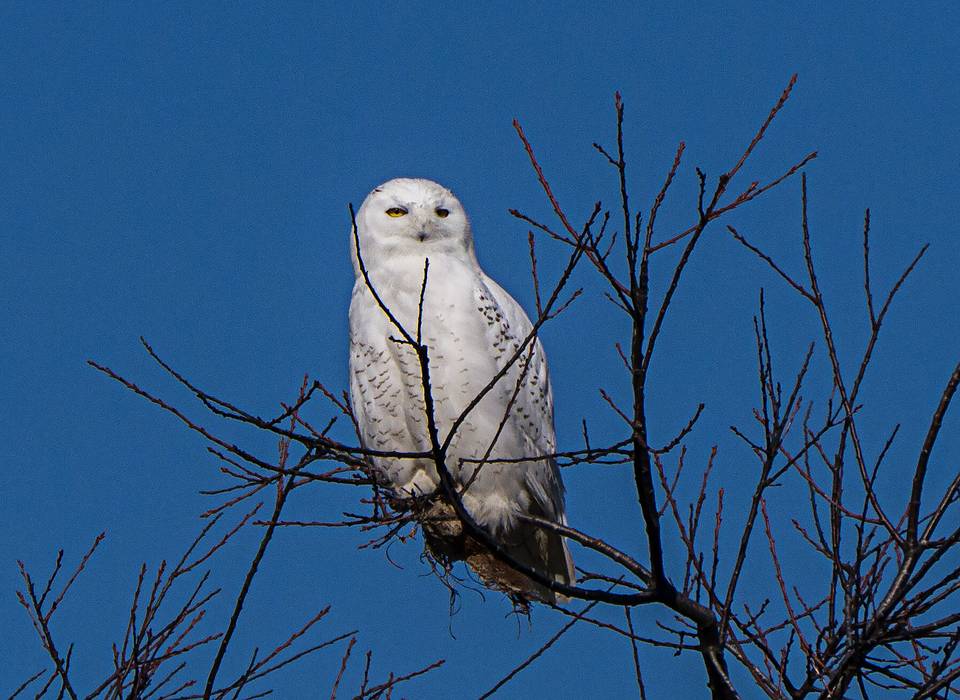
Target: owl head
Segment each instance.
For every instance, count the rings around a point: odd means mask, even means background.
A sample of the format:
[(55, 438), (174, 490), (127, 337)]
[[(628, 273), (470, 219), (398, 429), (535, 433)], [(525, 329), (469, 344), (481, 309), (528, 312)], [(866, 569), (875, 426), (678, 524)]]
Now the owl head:
[[(425, 258), (440, 255), (452, 255), (472, 266), (477, 265), (469, 221), (462, 205), (452, 192), (436, 182), (424, 179), (399, 178), (390, 180), (375, 188), (365, 199), (356, 216), (357, 233), (364, 265), (369, 269), (377, 267), (384, 262), (401, 257)], [(356, 243), (351, 230), (351, 248), (355, 272), (360, 275), (356, 252)]]

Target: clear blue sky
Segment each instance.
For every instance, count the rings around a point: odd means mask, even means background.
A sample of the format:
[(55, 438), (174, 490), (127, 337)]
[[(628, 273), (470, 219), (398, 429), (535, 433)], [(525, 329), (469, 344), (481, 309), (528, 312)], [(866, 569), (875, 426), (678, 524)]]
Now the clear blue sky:
[[(613, 143), (613, 91), (623, 91), (633, 196), (648, 206), (681, 138), (688, 150), (664, 231), (689, 219), (695, 164), (715, 176), (738, 155), (794, 71), (800, 76), (796, 92), (740, 181), (769, 178), (812, 149), (821, 153), (810, 168), (811, 226), (843, 350), (857, 352), (866, 332), (859, 286), (860, 224), (865, 206), (873, 208), (875, 281), (884, 290), (923, 241), (932, 249), (896, 307), (865, 399), (872, 410), (863, 421), (878, 432), (904, 421), (896, 458), (914, 454), (938, 392), (960, 352), (958, 205), (960, 201), (960, 87), (956, 74), (960, 14), (952, 2), (878, 10), (876, 3), (678, 3), (669, 9), (632, 3), (492, 3), (466, 12), (444, 3), (5, 3), (0, 4), (0, 514), (0, 691), (9, 691), (45, 663), (26, 616), (15, 600), (17, 557), (38, 573), (48, 571), (59, 546), (73, 563), (101, 529), (108, 538), (54, 621), (58, 638), (76, 641), (75, 675), (82, 688), (109, 671), (111, 643), (120, 636), (139, 563), (176, 557), (199, 525), (196, 515), (211, 504), (196, 491), (222, 483), (201, 442), (168, 417), (84, 365), (92, 357), (186, 405), (191, 400), (156, 372), (136, 342), (140, 334), (199, 384), (264, 414), (292, 396), (304, 372), (338, 389), (346, 386), (346, 313), (351, 284), (346, 206), (391, 176), (430, 177), (457, 191), (472, 217), (479, 254), (485, 269), (531, 309), (524, 228), (506, 213), (511, 206), (545, 218), (549, 213), (509, 122), (521, 119), (561, 199), (578, 220), (596, 198), (615, 206), (613, 174), (589, 143)], [(316, 638), (357, 628), (380, 676), (446, 657), (446, 667), (407, 689), (408, 697), (464, 697), (486, 688), (563, 624), (553, 613), (537, 610), (531, 626), (512, 617), (503, 598), (464, 593), (458, 613), (450, 617), (446, 592), (419, 560), (419, 544), (392, 547), (393, 567), (382, 551), (356, 551), (360, 532), (283, 531), (269, 552), (240, 627), (229, 669), (244, 663), (254, 644), (272, 647), (314, 610), (333, 605)], [(734, 506), (754, 463), (725, 430), (731, 422), (749, 426), (755, 375), (751, 325), (759, 285), (768, 288), (782, 367), (795, 367), (816, 329), (807, 309), (716, 227), (699, 251), (666, 333), (651, 387), (651, 428), (665, 440), (701, 399), (708, 410), (691, 444), (692, 464), (700, 465), (711, 444), (720, 443), (717, 471)], [(620, 430), (595, 389), (625, 394), (612, 343), (623, 324), (584, 275), (588, 293), (569, 316), (543, 333), (553, 372), (561, 447), (577, 447), (580, 417), (588, 417), (598, 440)], [(583, 628), (504, 689), (501, 697), (629, 697), (634, 691), (628, 647), (618, 639)], [(639, 520), (627, 472), (587, 470), (566, 473), (571, 522), (642, 556)], [(795, 181), (729, 220), (798, 270), (799, 183)], [(699, 662), (645, 649), (642, 659), (651, 698), (705, 696)], [(311, 697), (328, 692), (342, 646), (297, 665), (274, 681), (280, 698)], [(358, 492), (319, 487), (298, 492), (292, 514), (329, 519), (354, 506)], [(222, 555), (215, 578), (232, 596), (255, 542), (247, 536)], [(956, 467), (958, 420), (953, 414), (936, 466), (939, 480)], [(785, 513), (802, 497), (793, 481), (776, 494)], [(637, 611), (644, 631), (664, 616)], [(562, 264), (544, 248), (545, 275)], [(903, 464), (884, 485), (891, 499)], [(760, 573), (768, 562), (762, 547), (755, 552)]]

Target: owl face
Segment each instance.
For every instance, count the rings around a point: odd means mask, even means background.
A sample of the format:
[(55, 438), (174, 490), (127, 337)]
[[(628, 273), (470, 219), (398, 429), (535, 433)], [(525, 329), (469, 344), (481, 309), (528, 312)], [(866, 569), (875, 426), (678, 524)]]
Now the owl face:
[(374, 189), (366, 198), (356, 217), (362, 257), (366, 266), (375, 266), (394, 256), (414, 256), (420, 258), (447, 254), (463, 258), (465, 262), (475, 260), (470, 225), (462, 205), (452, 192), (435, 182), (422, 179), (399, 178), (391, 180)]

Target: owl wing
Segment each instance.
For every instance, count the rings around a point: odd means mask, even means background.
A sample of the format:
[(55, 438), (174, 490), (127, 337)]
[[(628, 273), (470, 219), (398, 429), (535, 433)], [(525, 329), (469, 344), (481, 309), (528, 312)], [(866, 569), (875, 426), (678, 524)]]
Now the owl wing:
[[(415, 423), (422, 423), (423, 406), (420, 391), (419, 367), (412, 353), (389, 339), (391, 328), (387, 319), (361, 280), (355, 287), (350, 308), (350, 399), (361, 443), (365, 448), (381, 451), (425, 451), (429, 447), (422, 427)], [(392, 487), (409, 495), (433, 492), (437, 480), (424, 465), (423, 460), (413, 458), (375, 457), (370, 460)]]
[[(545, 353), (539, 338), (534, 338), (530, 346), (532, 350), (523, 383), (517, 394), (511, 411), (526, 440), (531, 455), (548, 455), (556, 452), (556, 441), (553, 414), (553, 400)], [(504, 343), (502, 336), (492, 338), (492, 344), (498, 350), (497, 363), (501, 369), (515, 353), (515, 348), (533, 331), (533, 326), (523, 309), (504, 289), (486, 275), (482, 275), (482, 281), (507, 324), (506, 330), (512, 342)], [(526, 463), (526, 485), (531, 494), (549, 518), (562, 521), (564, 512), (564, 489), (554, 459), (543, 459)], [(519, 357), (508, 375), (515, 382), (528, 356), (529, 349)], [(491, 332), (500, 335), (502, 331), (494, 327)], [(515, 384), (510, 384), (511, 395)]]
[[(506, 378), (512, 378), (511, 396), (525, 364), (526, 370), (511, 409), (513, 424), (522, 433), (527, 449), (526, 455), (550, 455), (556, 452), (552, 395), (544, 350), (538, 338), (534, 338), (527, 351), (521, 354)], [(507, 551), (519, 561), (539, 570), (556, 581), (567, 584), (575, 583), (576, 576), (572, 558), (564, 538), (555, 532), (527, 524), (519, 524), (506, 543)], [(494, 281), (484, 275), (482, 281), (497, 307), (491, 315), (502, 320), (500, 324), (490, 324), (488, 332), (498, 365), (503, 368), (534, 328), (520, 305)], [(531, 500), (528, 512), (565, 524), (564, 490), (555, 459), (551, 458), (523, 461), (523, 481)], [(532, 581), (527, 581), (527, 593), (542, 600), (553, 602), (566, 599)]]

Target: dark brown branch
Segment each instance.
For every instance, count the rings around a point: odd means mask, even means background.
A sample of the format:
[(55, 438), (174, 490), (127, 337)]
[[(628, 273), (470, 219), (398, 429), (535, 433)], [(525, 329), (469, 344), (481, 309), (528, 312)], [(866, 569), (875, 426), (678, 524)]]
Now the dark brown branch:
[(917, 538), (917, 531), (923, 486), (926, 477), (929, 458), (937, 441), (944, 417), (960, 382), (960, 363), (958, 363), (949, 379), (934, 413), (917, 462), (912, 483), (910, 499), (907, 511), (907, 541), (911, 547), (916, 544)]

